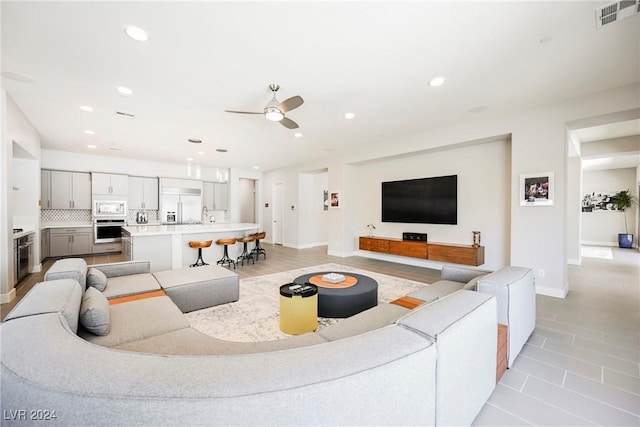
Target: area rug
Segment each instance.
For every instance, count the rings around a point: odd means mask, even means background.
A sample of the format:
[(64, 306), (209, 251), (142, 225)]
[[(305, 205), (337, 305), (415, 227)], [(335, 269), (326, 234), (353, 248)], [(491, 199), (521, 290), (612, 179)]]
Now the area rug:
[[(192, 312), (185, 315), (192, 327), (207, 335), (231, 341), (252, 342), (282, 339), (291, 336), (280, 331), (279, 326), (279, 287), (284, 284), (291, 283), (296, 277), (313, 272), (333, 271), (348, 272), (369, 276), (378, 282), (378, 303), (390, 302), (427, 285), (417, 282), (333, 263), (297, 269), (240, 280), (240, 296), (239, 301)], [(340, 321), (340, 319), (319, 318), (319, 324), (318, 329)]]
[(604, 247), (582, 246), (581, 249), (581, 254), (583, 257), (594, 258), (609, 259), (613, 259), (613, 256), (611, 248)]

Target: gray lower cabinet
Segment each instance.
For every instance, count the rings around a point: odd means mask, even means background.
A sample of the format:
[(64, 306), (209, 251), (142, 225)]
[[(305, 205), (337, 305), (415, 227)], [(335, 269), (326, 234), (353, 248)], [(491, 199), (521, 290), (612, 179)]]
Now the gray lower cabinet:
[(122, 242), (115, 242), (111, 243), (93, 243), (93, 254), (104, 253), (116, 253), (122, 251)]
[(49, 253), (51, 257), (61, 257), (75, 255), (83, 255), (93, 253), (92, 236), (92, 227), (78, 227), (76, 228), (51, 229), (49, 238), (50, 248)]
[(50, 248), (49, 238), (50, 236), (49, 229), (43, 229), (41, 230), (40, 239), (40, 262), (41, 262), (49, 256), (50, 251), (49, 246)]

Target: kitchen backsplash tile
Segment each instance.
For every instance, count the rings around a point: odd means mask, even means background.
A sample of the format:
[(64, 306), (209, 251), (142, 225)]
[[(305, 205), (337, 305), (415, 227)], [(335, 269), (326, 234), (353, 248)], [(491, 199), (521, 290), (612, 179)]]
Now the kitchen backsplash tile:
[(158, 220), (158, 211), (156, 210), (151, 210), (133, 209), (129, 209), (128, 212), (128, 221), (133, 222), (135, 222), (137, 213), (140, 212), (145, 212), (147, 213), (148, 221), (154, 221)]
[(46, 209), (41, 209), (41, 222), (90, 222), (92, 219), (92, 212), (90, 209), (82, 210)]

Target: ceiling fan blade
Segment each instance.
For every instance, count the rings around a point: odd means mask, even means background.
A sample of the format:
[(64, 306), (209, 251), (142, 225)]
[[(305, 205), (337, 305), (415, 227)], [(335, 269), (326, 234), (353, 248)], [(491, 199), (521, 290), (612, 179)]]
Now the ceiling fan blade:
[(299, 96), (296, 96), (289, 98), (279, 104), (278, 108), (284, 113), (292, 110), (301, 106), (304, 102), (303, 98)]
[(289, 129), (295, 129), (299, 127), (297, 123), (292, 120), (288, 118), (284, 117), (283, 119), (278, 122)]
[(240, 111), (230, 110), (226, 110), (224, 111), (230, 113), (247, 114), (265, 114), (262, 112), (254, 112)]

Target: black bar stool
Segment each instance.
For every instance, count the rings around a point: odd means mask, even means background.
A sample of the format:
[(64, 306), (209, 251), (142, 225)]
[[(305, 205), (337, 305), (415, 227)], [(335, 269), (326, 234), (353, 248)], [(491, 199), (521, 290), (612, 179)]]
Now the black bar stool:
[(229, 257), (228, 252), (228, 245), (236, 244), (236, 238), (232, 238), (228, 239), (220, 239), (216, 241), (216, 245), (224, 245), (224, 250), (223, 257), (216, 263), (223, 266), (226, 264), (230, 266), (233, 265), (234, 270), (236, 267), (236, 263)]
[(254, 265), (255, 261), (252, 253), (248, 252), (248, 242), (252, 242), (255, 241), (255, 237), (251, 236), (247, 236), (247, 237), (238, 238), (237, 241), (243, 243), (243, 251), (241, 255), (237, 258), (236, 263), (241, 262), (242, 267), (244, 264), (244, 260), (251, 260)]
[(198, 249), (198, 256), (197, 261), (188, 267), (196, 267), (200, 266), (209, 265), (209, 264), (203, 261), (202, 254), (202, 249), (210, 247), (212, 243), (212, 239), (207, 241), (189, 241), (189, 247)]
[(260, 260), (259, 259), (259, 255), (261, 254), (263, 255), (265, 260), (266, 260), (266, 251), (262, 248), (260, 244), (260, 240), (265, 238), (266, 236), (266, 232), (264, 231), (262, 232), (255, 233), (250, 236), (250, 237), (254, 237), (255, 241), (255, 247), (252, 249), (251, 254), (256, 256), (256, 261)]

